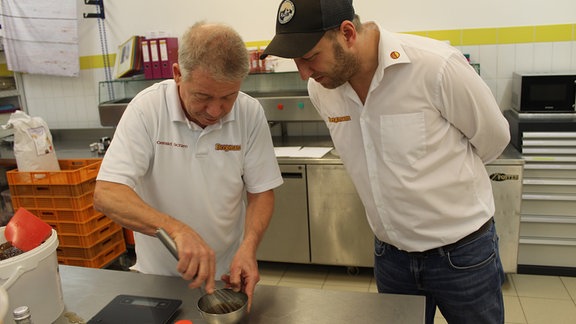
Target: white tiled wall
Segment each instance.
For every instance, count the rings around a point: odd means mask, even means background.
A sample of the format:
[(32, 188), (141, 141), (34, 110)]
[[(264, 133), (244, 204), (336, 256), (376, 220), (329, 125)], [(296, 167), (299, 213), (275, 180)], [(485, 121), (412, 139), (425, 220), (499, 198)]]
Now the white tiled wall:
[(552, 43), (537, 43), (515, 44), (496, 45), (462, 46), (457, 47), (464, 53), (469, 53), (471, 56), (471, 61), (481, 65), (481, 75), (491, 89), (502, 110), (508, 109), (510, 105), (511, 95), (511, 76), (514, 71), (529, 72), (565, 72), (569, 71), (576, 72), (576, 42), (556, 42)]
[(98, 112), (98, 82), (105, 79), (104, 69), (90, 69), (88, 70), (81, 70), (79, 77), (75, 78), (69, 77), (60, 77), (40, 75), (24, 75), (23, 80), (29, 116), (41, 116), (47, 123), (50, 129), (72, 129), (101, 128)]
[[(35, 116), (39, 116), (45, 119), (51, 129), (100, 128), (100, 124), (97, 107), (98, 103), (98, 82), (105, 79), (103, 68), (95, 70), (82, 70), (78, 78), (25, 75), (24, 80), (25, 90), (29, 114)], [(502, 110), (508, 109), (510, 104), (511, 92), (510, 84), (513, 71), (534, 72), (551, 72), (576, 71), (576, 42), (556, 42), (552, 43), (537, 43), (494, 45), (462, 46), (457, 47), (464, 53), (470, 54), (472, 63), (480, 63), (481, 69), (481, 75), (491, 89)], [(302, 133), (293, 135), (307, 135), (317, 129), (321, 132), (325, 130), (319, 126), (303, 125), (300, 127), (296, 126), (296, 133), (300, 128)]]

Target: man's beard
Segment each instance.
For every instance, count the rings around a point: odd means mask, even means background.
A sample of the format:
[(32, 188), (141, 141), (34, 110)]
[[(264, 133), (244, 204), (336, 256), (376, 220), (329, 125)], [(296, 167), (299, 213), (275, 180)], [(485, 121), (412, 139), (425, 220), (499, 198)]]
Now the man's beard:
[(335, 62), (333, 69), (329, 72), (325, 76), (326, 83), (322, 83), (322, 86), (328, 89), (334, 89), (340, 86), (349, 81), (352, 76), (358, 71), (359, 65), (359, 61), (356, 57), (351, 54), (345, 53), (342, 47), (338, 42), (334, 41), (333, 46)]

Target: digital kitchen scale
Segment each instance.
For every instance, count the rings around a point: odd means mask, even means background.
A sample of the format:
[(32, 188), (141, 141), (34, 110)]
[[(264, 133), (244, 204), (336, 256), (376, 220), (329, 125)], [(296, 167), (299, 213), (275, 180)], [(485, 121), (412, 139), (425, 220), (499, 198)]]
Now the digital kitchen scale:
[(182, 303), (182, 300), (150, 297), (127, 295), (118, 295), (111, 301), (99, 312), (87, 322), (90, 324), (124, 324), (128, 323), (151, 324), (162, 324), (169, 323), (169, 321), (175, 314)]

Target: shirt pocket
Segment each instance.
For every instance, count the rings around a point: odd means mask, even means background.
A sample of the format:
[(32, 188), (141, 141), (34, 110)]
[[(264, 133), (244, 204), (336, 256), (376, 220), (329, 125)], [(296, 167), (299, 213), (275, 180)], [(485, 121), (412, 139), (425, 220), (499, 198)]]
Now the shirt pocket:
[(412, 113), (408, 114), (386, 115), (380, 116), (380, 126), (382, 149), (383, 159), (391, 162), (412, 165), (422, 157), (426, 152), (425, 120), (424, 113)]

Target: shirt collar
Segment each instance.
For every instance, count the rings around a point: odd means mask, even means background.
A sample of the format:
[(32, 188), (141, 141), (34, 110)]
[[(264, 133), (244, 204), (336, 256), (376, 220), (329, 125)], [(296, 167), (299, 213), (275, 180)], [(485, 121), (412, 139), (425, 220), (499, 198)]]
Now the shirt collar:
[(187, 119), (183, 110), (180, 100), (177, 83), (172, 79), (168, 80), (162, 81), (162, 83), (166, 83), (167, 85), (166, 95), (164, 97), (166, 101), (166, 105), (168, 108), (170, 120), (174, 122), (182, 122), (186, 123)]
[(380, 37), (378, 49), (379, 64), (374, 77), (378, 82), (382, 80), (386, 68), (398, 64), (411, 62), (406, 52), (405, 52), (401, 42), (395, 34), (384, 29), (376, 22), (377, 27), (380, 32)]
[[(377, 23), (375, 23), (380, 33), (380, 37), (378, 47), (378, 66), (376, 70), (371, 84), (370, 91), (372, 91), (382, 81), (386, 68), (397, 64), (408, 63), (412, 63), (404, 49), (400, 40), (395, 34), (384, 29)], [(352, 88), (349, 83), (346, 83), (345, 93), (351, 97), (355, 97), (355, 92)]]

